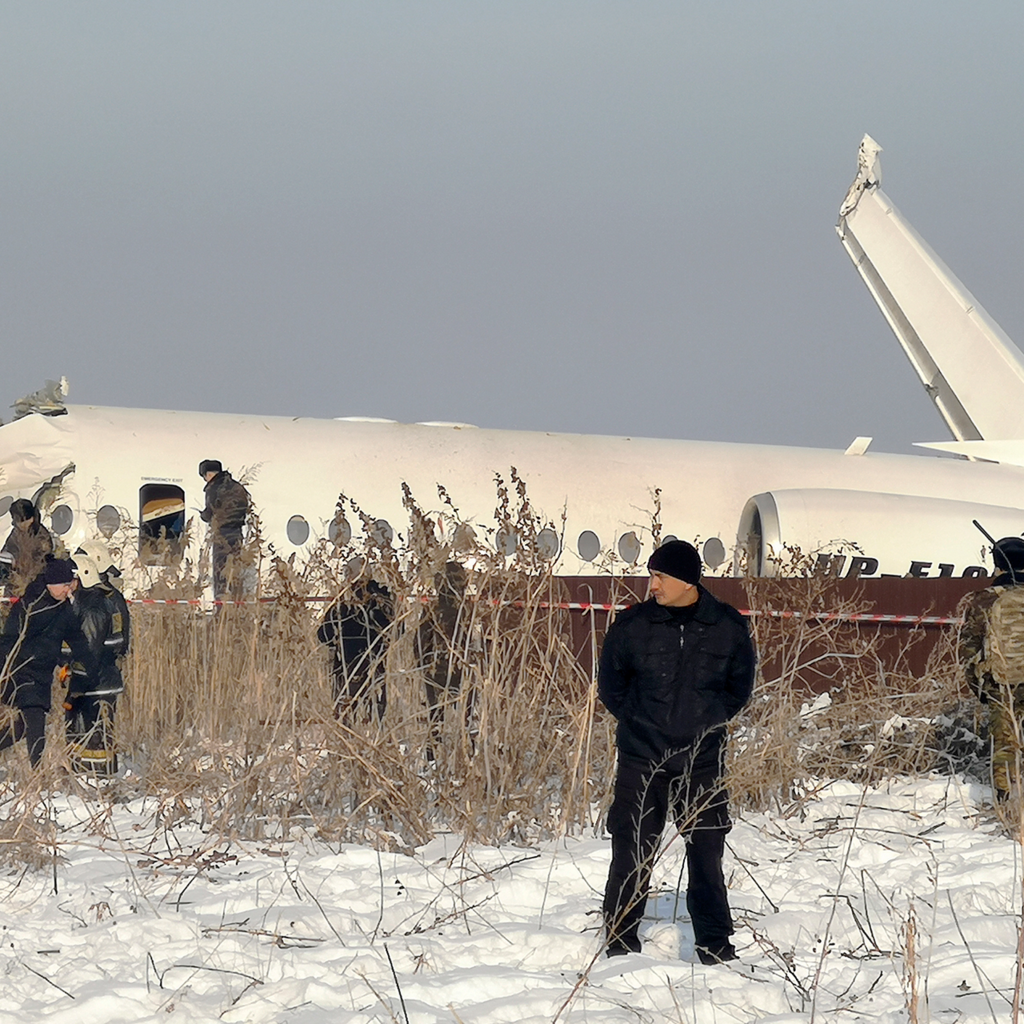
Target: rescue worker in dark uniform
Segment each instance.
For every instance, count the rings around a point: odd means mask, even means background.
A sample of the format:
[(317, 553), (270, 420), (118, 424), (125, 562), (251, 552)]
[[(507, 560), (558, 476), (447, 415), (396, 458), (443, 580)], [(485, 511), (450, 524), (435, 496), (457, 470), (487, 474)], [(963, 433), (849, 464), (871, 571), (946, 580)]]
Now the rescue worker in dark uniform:
[(41, 523), (39, 511), (30, 500), (22, 498), (12, 502), (9, 511), (14, 526), (0, 550), (0, 583), (3, 583), (8, 594), (20, 594), (28, 584), (42, 572), (47, 558), (53, 551), (53, 541), (50, 533)]
[(701, 561), (695, 547), (683, 541), (669, 541), (656, 550), (648, 562), (651, 598), (620, 613), (606, 635), (599, 664), (599, 696), (617, 720), (618, 769), (607, 826), (612, 838), (612, 858), (603, 904), (608, 956), (640, 951), (639, 927), (643, 917), (653, 865), (668, 815), (685, 839), (688, 876), (686, 899), (700, 962), (711, 965), (737, 957), (730, 938), (733, 929), (722, 865), (725, 837), (730, 828), (727, 793), (722, 785), (727, 721), (735, 716), (751, 696), (756, 658), (745, 620), (735, 609), (717, 600), (700, 585)]
[(50, 559), (41, 574), (29, 584), (23, 596), (14, 604), (0, 637), (0, 691), (3, 703), (16, 709), (15, 720), (0, 733), (0, 751), (25, 737), (32, 766), (38, 766), (45, 745), (45, 720), (51, 705), (51, 693), (56, 666), (68, 664), (61, 647), (66, 642), (79, 665), (78, 673), (87, 677), (95, 671), (93, 655), (68, 599), (73, 585), (75, 563), (69, 560)]
[(124, 596), (110, 581), (110, 574), (120, 574), (112, 563), (105, 545), (99, 542), (87, 542), (75, 551), (75, 558), (78, 569), (78, 585), (72, 596), (72, 606), (92, 654), (95, 671), (90, 675), (74, 671), (64, 705), (66, 734), (74, 767), (108, 776), (118, 772), (113, 726), (117, 700), (124, 687), (121, 663), (130, 645), (130, 615)]
[(1022, 753), (1021, 724), (1024, 720), (1024, 538), (1007, 536), (993, 545), (993, 561), (998, 573), (985, 588), (973, 594), (968, 600), (959, 639), (959, 658), (969, 685), (981, 702), (988, 705), (992, 783), (996, 801), (1006, 800), (1015, 781), (1019, 784), (1020, 762)]
[(336, 717), (350, 723), (356, 711), (371, 704), (375, 707), (377, 721), (383, 721), (386, 708), (385, 658), (388, 640), (388, 631), (393, 619), (393, 602), (388, 588), (369, 578), (354, 581), (351, 601), (344, 601), (339, 597), (326, 611), (317, 633), (319, 642), (332, 650), (332, 671), (334, 710)]
[(242, 551), (244, 529), (251, 498), (245, 487), (224, 470), (220, 461), (206, 459), (199, 464), (199, 473), (206, 482), (205, 489), (206, 505), (200, 514), (203, 521), (209, 524), (212, 547), (214, 594), (218, 599), (238, 590), (235, 581), (236, 570), (232, 563)]

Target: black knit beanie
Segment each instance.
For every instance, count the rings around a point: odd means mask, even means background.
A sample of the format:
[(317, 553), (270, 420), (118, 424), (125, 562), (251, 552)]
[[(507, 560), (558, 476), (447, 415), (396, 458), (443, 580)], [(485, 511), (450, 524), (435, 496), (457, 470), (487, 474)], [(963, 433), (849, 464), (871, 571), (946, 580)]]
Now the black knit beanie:
[(693, 585), (699, 582), (701, 575), (701, 559), (694, 546), (685, 541), (675, 540), (665, 543), (655, 550), (648, 561), (648, 570), (656, 571)]
[(74, 580), (74, 572), (77, 567), (73, 560), (51, 558), (46, 562), (45, 571), (45, 584), (60, 584), (69, 583)]

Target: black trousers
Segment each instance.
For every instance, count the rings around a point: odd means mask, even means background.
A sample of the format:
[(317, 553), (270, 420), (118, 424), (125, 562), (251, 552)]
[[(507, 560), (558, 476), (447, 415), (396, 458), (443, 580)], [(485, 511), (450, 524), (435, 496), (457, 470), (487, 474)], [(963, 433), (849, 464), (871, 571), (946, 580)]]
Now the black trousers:
[(23, 738), (26, 740), (30, 762), (33, 768), (38, 765), (45, 747), (45, 726), (47, 709), (40, 707), (27, 707), (18, 709), (14, 721), (0, 732), (0, 751), (6, 749)]
[(619, 756), (613, 802), (606, 823), (612, 838), (612, 858), (603, 905), (608, 942), (621, 942), (638, 949), (637, 938), (649, 890), (652, 869), (669, 814), (686, 843), (688, 877), (686, 902), (693, 926), (696, 945), (717, 952), (727, 947), (733, 927), (722, 866), (725, 838), (732, 825), (728, 813), (728, 794), (721, 784), (723, 744), (716, 736), (696, 750), (677, 753), (660, 764)]

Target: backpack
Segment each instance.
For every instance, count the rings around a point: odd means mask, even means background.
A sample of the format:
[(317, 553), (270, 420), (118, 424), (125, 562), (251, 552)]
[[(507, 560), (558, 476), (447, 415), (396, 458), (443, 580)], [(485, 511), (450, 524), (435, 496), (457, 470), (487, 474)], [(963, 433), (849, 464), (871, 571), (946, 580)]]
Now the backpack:
[(1024, 585), (1007, 587), (1001, 590), (988, 612), (988, 620), (985, 638), (984, 667), (998, 684), (1014, 686), (1024, 683)]

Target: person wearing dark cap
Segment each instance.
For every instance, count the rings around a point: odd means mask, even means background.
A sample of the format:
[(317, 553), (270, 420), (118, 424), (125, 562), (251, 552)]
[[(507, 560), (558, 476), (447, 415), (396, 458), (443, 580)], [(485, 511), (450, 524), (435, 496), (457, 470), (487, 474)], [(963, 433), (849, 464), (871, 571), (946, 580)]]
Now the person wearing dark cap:
[(49, 531), (41, 524), (39, 511), (29, 499), (20, 498), (12, 502), (9, 511), (13, 525), (12, 529), (0, 551), (0, 582), (4, 583), (9, 594), (17, 594), (43, 570), (46, 559), (53, 551), (53, 542)]
[(959, 640), (959, 657), (968, 683), (981, 702), (988, 706), (991, 747), (991, 769), (993, 790), (997, 801), (1006, 800), (1014, 784), (1020, 785), (1021, 755), (1020, 725), (1024, 718), (1024, 538), (1007, 536), (993, 545), (993, 561), (998, 573), (987, 587), (971, 595), (966, 604)]
[(232, 579), (236, 569), (234, 561), (241, 552), (243, 543), (243, 534), (251, 498), (245, 487), (224, 470), (220, 461), (207, 459), (199, 463), (199, 473), (206, 482), (205, 488), (206, 504), (200, 515), (203, 521), (209, 524), (211, 540), (215, 597), (222, 598), (232, 589)]
[(74, 581), (75, 562), (64, 559), (50, 559), (40, 574), (29, 584), (23, 596), (13, 606), (0, 637), (0, 701), (15, 710), (14, 719), (0, 733), (0, 751), (25, 737), (32, 766), (37, 767), (45, 746), (45, 720), (51, 705), (51, 694), (55, 669), (68, 661), (62, 652), (62, 644), (67, 643), (77, 664), (76, 671), (86, 675), (94, 671), (94, 660), (86, 638), (68, 600)]
[(598, 687), (601, 700), (617, 720), (618, 761), (613, 800), (606, 824), (612, 838), (612, 858), (603, 904), (607, 956), (640, 951), (639, 926), (643, 918), (652, 869), (668, 816), (685, 840), (688, 875), (686, 899), (700, 962), (711, 965), (736, 958), (732, 923), (722, 865), (725, 837), (730, 828), (727, 793), (722, 784), (727, 722), (739, 712), (752, 693), (756, 658), (745, 620), (734, 608), (717, 600), (700, 584), (701, 560), (694, 546), (674, 539), (657, 548), (649, 560), (650, 598), (620, 613), (606, 634), (600, 658)]

